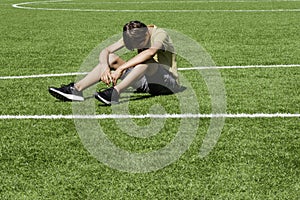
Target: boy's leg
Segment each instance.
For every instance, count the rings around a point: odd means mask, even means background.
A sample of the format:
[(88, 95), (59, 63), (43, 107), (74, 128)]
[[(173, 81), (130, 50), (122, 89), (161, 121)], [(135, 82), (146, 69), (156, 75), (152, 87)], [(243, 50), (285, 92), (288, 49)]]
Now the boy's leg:
[(118, 84), (116, 86), (95, 94), (95, 98), (104, 103), (108, 105), (116, 103), (119, 101), (119, 94), (124, 90), (140, 79), (145, 75), (151, 75), (155, 74), (159, 67), (158, 63), (151, 63), (147, 64), (140, 64), (134, 67), (128, 75)]
[[(81, 91), (94, 84), (100, 81), (100, 77), (103, 72), (104, 69), (102, 68), (100, 64), (97, 65), (97, 66), (82, 79), (76, 83), (75, 84), (75, 88), (79, 91)], [(112, 69), (116, 69), (120, 66), (126, 62), (120, 58), (120, 57), (114, 54), (110, 54), (109, 57), (109, 67)]]
[[(149, 91), (148, 83), (145, 76), (142, 76), (140, 79), (134, 82), (130, 85), (132, 88), (136, 90), (136, 92), (141, 93), (148, 93)], [(120, 78), (120, 80), (124, 80), (129, 73), (131, 73), (131, 71), (135, 68), (133, 67), (131, 68), (130, 68), (126, 70), (125, 71)]]
[(118, 92), (119, 93), (120, 93), (127, 88), (140, 79), (145, 75), (149, 75), (150, 76), (154, 74), (155, 74), (158, 69), (159, 65), (158, 63), (151, 63), (147, 64), (140, 64), (134, 67), (122, 81), (114, 87)]
[[(84, 101), (84, 96), (83, 98), (82, 90), (98, 82), (104, 69), (103, 69), (101, 65), (97, 65), (89, 74), (77, 83), (76, 84), (72, 83), (71, 83), (67, 85), (63, 85), (60, 87), (49, 87), (48, 92), (53, 96), (58, 99), (65, 101)], [(124, 61), (116, 55), (114, 54), (110, 54), (109, 57), (109, 64), (111, 68), (115, 69), (124, 64)]]
[(160, 64), (156, 63), (150, 63), (148, 64), (142, 64), (138, 65), (132, 69), (132, 71), (127, 75), (125, 79), (120, 82), (119, 84), (114, 87), (118, 93), (120, 93), (125, 89), (130, 86), (135, 82), (140, 79), (141, 76), (143, 76), (147, 83), (148, 91), (146, 91), (153, 95), (165, 95), (169, 94), (176, 93), (182, 90), (182, 87), (177, 83), (177, 79), (168, 71), (162, 66)]

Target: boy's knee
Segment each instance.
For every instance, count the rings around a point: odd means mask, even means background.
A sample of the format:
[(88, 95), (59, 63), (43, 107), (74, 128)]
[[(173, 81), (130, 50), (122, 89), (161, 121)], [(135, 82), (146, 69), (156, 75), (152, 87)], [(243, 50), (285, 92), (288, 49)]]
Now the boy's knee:
[(134, 67), (138, 68), (148, 68), (148, 64), (139, 64)]
[(110, 68), (115, 69), (116, 69), (123, 64), (124, 64), (124, 62), (120, 57), (115, 54), (111, 53), (110, 55), (109, 53), (109, 64)]

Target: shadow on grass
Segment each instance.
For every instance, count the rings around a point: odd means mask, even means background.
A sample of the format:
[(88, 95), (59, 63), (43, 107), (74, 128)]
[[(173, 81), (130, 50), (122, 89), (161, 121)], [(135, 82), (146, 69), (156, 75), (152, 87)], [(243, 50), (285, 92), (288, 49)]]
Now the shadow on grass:
[[(132, 94), (132, 95), (120, 98), (119, 104), (128, 102), (133, 101), (138, 101), (155, 97), (156, 96), (164, 96), (173, 95), (174, 93), (172, 94), (154, 95), (148, 93), (135, 91), (134, 92), (130, 90), (127, 90), (122, 93)], [(187, 89), (186, 87), (182, 86), (180, 90), (175, 93), (178, 93), (182, 92)], [(112, 105), (107, 105), (100, 103), (99, 106), (101, 107), (105, 107), (110, 106)], [(94, 98), (94, 96), (90, 97), (85, 98), (87, 99)]]

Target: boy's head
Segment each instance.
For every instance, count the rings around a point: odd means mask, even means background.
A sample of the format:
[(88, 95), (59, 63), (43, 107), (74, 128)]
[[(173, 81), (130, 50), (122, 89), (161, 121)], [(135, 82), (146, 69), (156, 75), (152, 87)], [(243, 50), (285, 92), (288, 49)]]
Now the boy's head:
[(123, 38), (125, 46), (129, 50), (146, 48), (147, 45), (149, 41), (150, 36), (148, 30), (147, 26), (143, 23), (139, 21), (130, 21), (130, 22), (125, 24), (123, 28)]

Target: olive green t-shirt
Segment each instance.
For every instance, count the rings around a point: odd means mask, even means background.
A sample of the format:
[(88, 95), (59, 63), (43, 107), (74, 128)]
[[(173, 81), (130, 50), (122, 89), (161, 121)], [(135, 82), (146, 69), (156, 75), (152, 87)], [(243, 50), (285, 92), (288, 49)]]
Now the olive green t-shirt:
[(151, 34), (151, 46), (156, 42), (158, 42), (162, 44), (162, 49), (159, 49), (154, 58), (157, 62), (163, 65), (163, 67), (173, 74), (176, 78), (178, 78), (176, 56), (173, 44), (171, 39), (165, 30), (162, 29), (155, 26), (149, 26), (153, 28)]

